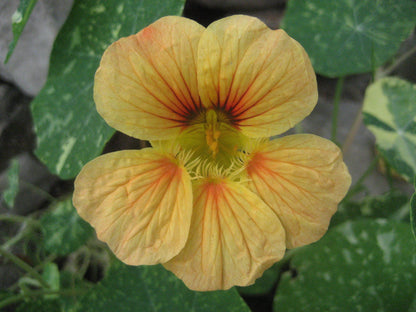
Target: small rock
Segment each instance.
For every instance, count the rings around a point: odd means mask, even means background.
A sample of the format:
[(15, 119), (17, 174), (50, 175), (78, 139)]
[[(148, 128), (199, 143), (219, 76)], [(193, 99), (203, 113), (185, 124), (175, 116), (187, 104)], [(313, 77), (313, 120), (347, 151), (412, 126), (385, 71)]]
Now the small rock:
[(35, 146), (35, 137), (32, 124), (32, 119), (29, 107), (29, 105), (31, 98), (24, 95), (16, 88), (8, 84), (0, 84), (0, 171), (6, 168), (10, 159), (19, 154), (26, 151), (27, 152), (33, 150)]

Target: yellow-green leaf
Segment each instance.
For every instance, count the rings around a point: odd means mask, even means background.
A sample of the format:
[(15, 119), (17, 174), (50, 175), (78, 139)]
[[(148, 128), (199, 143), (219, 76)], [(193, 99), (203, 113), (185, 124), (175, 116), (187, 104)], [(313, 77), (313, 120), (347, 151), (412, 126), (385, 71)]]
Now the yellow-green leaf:
[(364, 122), (371, 132), (375, 135), (377, 147), (381, 154), (394, 169), (407, 180), (410, 181), (416, 175), (416, 85), (410, 83), (401, 79), (392, 77), (380, 79), (368, 87), (365, 95), (363, 111)]

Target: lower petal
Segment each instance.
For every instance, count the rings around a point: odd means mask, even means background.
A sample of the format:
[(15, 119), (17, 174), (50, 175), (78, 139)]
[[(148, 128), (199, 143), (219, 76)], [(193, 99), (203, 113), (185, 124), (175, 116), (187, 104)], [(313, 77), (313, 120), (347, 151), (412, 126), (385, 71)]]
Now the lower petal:
[(188, 237), (192, 211), (192, 194), (190, 178), (185, 169), (171, 156), (158, 153), (150, 149), (120, 151), (101, 156), (88, 163), (82, 170), (76, 179), (73, 203), (81, 217), (91, 224), (96, 230), (98, 238), (108, 244), (110, 248), (120, 260), (130, 265), (153, 264), (167, 261), (178, 254), (183, 248)]
[(252, 154), (251, 159), (248, 163), (247, 171), (251, 180), (250, 189), (257, 193), (274, 211), (281, 221), (286, 231), (286, 243), (288, 248), (293, 248), (311, 243), (321, 238), (326, 231), (332, 216), (335, 212), (338, 204), (345, 195), (351, 183), (351, 178), (343, 161), (341, 152), (337, 146), (330, 141), (313, 135), (301, 134), (284, 137), (268, 142)]
[(180, 254), (163, 265), (184, 281), (190, 289), (202, 291), (210, 290), (227, 289), (235, 285), (244, 286), (251, 284), (270, 266), (283, 257), (285, 250), (285, 235), (281, 223), (273, 212), (258, 196), (239, 184), (218, 178), (219, 179), (205, 179), (194, 185), (194, 208), (190, 232), (189, 240)]

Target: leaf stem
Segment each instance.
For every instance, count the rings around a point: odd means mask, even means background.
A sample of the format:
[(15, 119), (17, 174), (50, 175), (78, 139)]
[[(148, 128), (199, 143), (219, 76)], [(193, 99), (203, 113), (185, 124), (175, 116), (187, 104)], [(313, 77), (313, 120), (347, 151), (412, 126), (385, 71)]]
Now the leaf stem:
[(368, 176), (369, 175), (370, 175), (375, 168), (380, 158), (380, 157), (379, 153), (372, 161), (369, 166), (366, 170), (349, 191), (344, 199), (344, 201), (346, 201), (352, 197), (359, 189), (361, 185)]
[(408, 58), (414, 53), (416, 52), (416, 46), (415, 46), (409, 50), (394, 61), (393, 64), (392, 64), (384, 70), (379, 70), (376, 75), (376, 79), (380, 79), (391, 74), (394, 70), (398, 67)]
[(46, 295), (52, 295), (54, 294), (62, 296), (74, 296), (82, 294), (84, 294), (86, 290), (64, 289), (62, 290), (44, 290), (32, 291), (28, 293), (11, 296), (6, 299), (2, 301), (0, 301), (0, 308), (2, 308), (6, 306), (23, 300), (29, 297), (38, 297)]
[(339, 108), (339, 104), (342, 92), (344, 81), (344, 76), (339, 78), (338, 79), (335, 91), (333, 107), (332, 118), (331, 139), (334, 143), (337, 143), (337, 132), (338, 122)]
[(51, 202), (55, 202), (57, 199), (50, 194), (50, 193), (35, 185), (31, 183), (27, 182), (23, 180), (19, 180), (19, 182), (21, 185), (26, 187), (37, 193), (42, 196), (43, 196)]
[(28, 274), (34, 278), (39, 281), (40, 284), (46, 288), (49, 288), (49, 285), (47, 283), (40, 274), (29, 265), (16, 256), (10, 252), (9, 252), (2, 247), (0, 247), (0, 255), (8, 259), (23, 270), (27, 272)]
[(347, 135), (347, 137), (342, 145), (342, 148), (343, 154), (346, 154), (354, 139), (360, 127), (362, 120), (362, 111), (363, 107), (362, 104), (360, 108), (358, 111), (355, 116), (354, 121)]
[(25, 222), (33, 224), (39, 224), (39, 222), (34, 219), (33, 218), (24, 216), (7, 214), (0, 214), (0, 221), (5, 221), (19, 223), (23, 223)]

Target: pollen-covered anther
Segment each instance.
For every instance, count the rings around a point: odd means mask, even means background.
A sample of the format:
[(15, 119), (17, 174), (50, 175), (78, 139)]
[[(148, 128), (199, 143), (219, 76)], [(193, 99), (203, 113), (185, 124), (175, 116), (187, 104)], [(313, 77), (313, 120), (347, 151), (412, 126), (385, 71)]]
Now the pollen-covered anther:
[(216, 112), (213, 110), (209, 110), (206, 115), (206, 120), (205, 131), (206, 141), (212, 155), (214, 159), (218, 152), (219, 146), (218, 148), (219, 138), (221, 134), (221, 133), (218, 128), (218, 119)]

